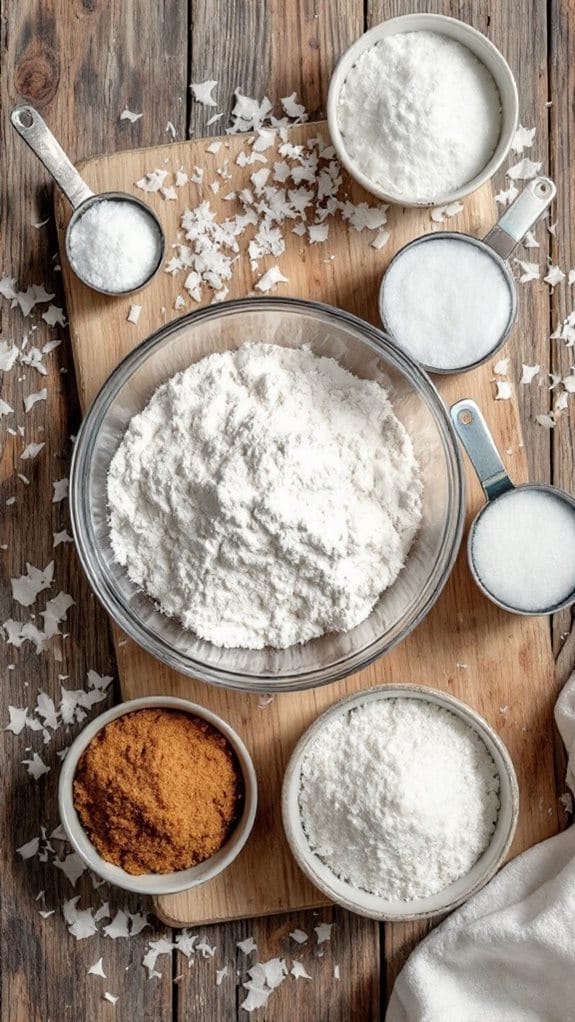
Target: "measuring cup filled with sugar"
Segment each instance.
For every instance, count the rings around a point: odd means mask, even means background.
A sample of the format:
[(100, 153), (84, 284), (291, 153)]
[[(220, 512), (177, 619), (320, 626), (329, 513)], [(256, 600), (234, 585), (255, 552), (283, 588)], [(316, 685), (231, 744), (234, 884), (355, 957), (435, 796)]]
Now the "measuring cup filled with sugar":
[(468, 539), (468, 560), (474, 580), (485, 595), (504, 610), (522, 615), (545, 615), (554, 613), (575, 603), (575, 499), (559, 488), (544, 484), (525, 484), (515, 486), (509, 478), (485, 421), (477, 405), (472, 400), (464, 399), (451, 406), (451, 417), (458, 435), (472, 463), (488, 500), (472, 522)]
[(490, 358), (505, 342), (514, 324), (517, 308), (516, 288), (509, 266), (509, 259), (516, 246), (548, 208), (556, 192), (555, 184), (547, 177), (538, 177), (530, 182), (482, 241), (464, 233), (449, 231), (427, 234), (407, 244), (393, 258), (382, 280), (379, 297), (380, 315), (386, 332), (397, 345), (430, 372), (446, 374), (471, 370)]
[(39, 113), (30, 105), (20, 105), (11, 112), (11, 123), (46, 168), (73, 208), (73, 213), (68, 225), (65, 238), (67, 258), (74, 273), (84, 284), (101, 293), (113, 296), (127, 295), (144, 287), (156, 273), (163, 259), (165, 244), (163, 229), (155, 213), (143, 202), (131, 195), (119, 192), (94, 193), (84, 181), (46, 125)]

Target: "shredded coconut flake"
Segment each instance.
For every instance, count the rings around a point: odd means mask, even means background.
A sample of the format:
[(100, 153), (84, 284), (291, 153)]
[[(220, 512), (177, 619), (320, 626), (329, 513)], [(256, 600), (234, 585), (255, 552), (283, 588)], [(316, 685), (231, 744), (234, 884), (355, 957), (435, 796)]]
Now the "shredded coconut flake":
[(205, 106), (210, 107), (216, 107), (217, 103), (213, 96), (213, 91), (219, 82), (216, 80), (209, 80), (199, 83), (192, 83), (190, 86), (195, 101), (200, 103)]

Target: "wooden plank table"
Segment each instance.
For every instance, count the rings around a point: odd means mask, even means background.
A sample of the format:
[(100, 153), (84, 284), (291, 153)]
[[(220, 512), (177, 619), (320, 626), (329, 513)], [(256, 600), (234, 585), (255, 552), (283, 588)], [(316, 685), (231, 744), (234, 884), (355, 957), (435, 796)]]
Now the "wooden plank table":
[[(44, 282), (62, 305), (58, 276), (53, 269), (56, 246), (53, 222), (38, 230), (30, 226), (50, 216), (50, 192), (45, 173), (8, 126), (9, 109), (22, 99), (37, 105), (75, 161), (106, 151), (167, 142), (166, 125), (171, 121), (179, 139), (220, 130), (205, 127), (212, 110), (191, 102), (188, 82), (218, 79), (218, 110), (229, 111), (233, 89), (277, 99), (296, 91), (314, 119), (323, 116), (329, 75), (339, 54), (365, 27), (421, 6), (407, 0), (340, 0), (314, 4), (309, 0), (190, 0), (190, 4), (167, 0), (161, 5), (95, 0), (2, 0), (1, 37), (3, 270), (23, 284)], [(167, 934), (160, 925), (128, 940), (97, 937), (77, 942), (68, 934), (59, 909), (63, 899), (79, 894), (81, 906), (95, 901), (90, 877), (82, 876), (73, 892), (64, 876), (48, 864), (21, 861), (14, 850), (45, 826), (56, 826), (57, 751), (73, 736), (62, 729), (43, 755), (52, 768), (47, 776), (33, 783), (21, 764), (27, 744), (43, 752), (35, 736), (4, 734), (0, 761), (5, 808), (2, 818), (2, 1019), (47, 1022), (151, 1019), (244, 1022), (248, 1015), (239, 1009), (249, 960), (236, 949), (236, 942), (253, 934), (261, 960), (295, 951), (287, 933), (298, 926), (312, 936), (301, 955), (314, 979), (282, 983), (256, 1018), (309, 1022), (377, 1020), (401, 960), (393, 945), (393, 931), (336, 909), (203, 927), (202, 934), (217, 950), (218, 962), (235, 962), (230, 974), (216, 987), (214, 960), (197, 956), (190, 967), (180, 954), (159, 959), (161, 978), (148, 981), (140, 964), (149, 940)], [(52, 503), (52, 481), (68, 474), (72, 442), (79, 418), (68, 340), (64, 329), (62, 346), (47, 361), (49, 376), (43, 380), (29, 366), (2, 376), (0, 396), (17, 411), (13, 421), (25, 428), (25, 441), (8, 433), (2, 419), (0, 555), (5, 578), (22, 574), (26, 560), (44, 566), (54, 555), (58, 585), (76, 599), (60, 658), (36, 655), (29, 647), (1, 646), (1, 727), (8, 721), (8, 705), (32, 705), (40, 688), (57, 700), (61, 674), (70, 688), (83, 686), (87, 669), (114, 674), (107, 620), (80, 573), (72, 544), (52, 549), (52, 533), (67, 526), (66, 505)], [(557, 235), (548, 243), (552, 259), (564, 268), (575, 265), (575, 238), (570, 195), (575, 194), (575, 172), (568, 155), (575, 128), (571, 102), (574, 89), (575, 3), (571, 0), (508, 0), (432, 0), (425, 9), (463, 18), (485, 32), (507, 57), (518, 79), (523, 124), (537, 127), (536, 153), (558, 182)], [(573, 361), (570, 348), (549, 339), (550, 327), (573, 308), (564, 288), (551, 297), (546, 283), (535, 283), (521, 290), (520, 320), (509, 348), (515, 381), (522, 361), (565, 375)], [(547, 386), (520, 387), (524, 434), (532, 477), (575, 489), (573, 407), (551, 433), (534, 422), (536, 414), (550, 410), (551, 397)], [(569, 612), (552, 623), (559, 687), (575, 661), (575, 629)], [(2, 336), (20, 340), (30, 324), (1, 300)], [(21, 396), (46, 385), (49, 397), (25, 416)], [(45, 448), (34, 462), (18, 461), (24, 442), (45, 440)], [(334, 921), (331, 941), (316, 947), (313, 928), (320, 921)], [(33, 343), (39, 347), (55, 335), (36, 315)], [(2, 619), (15, 615), (8, 585), (1, 586)], [(41, 889), (53, 917), (41, 919), (35, 897)], [(107, 980), (85, 974), (103, 955)], [(118, 116), (125, 106), (144, 114), (134, 125)], [(110, 895), (111, 909), (138, 903), (117, 893)], [(557, 749), (557, 792), (564, 791), (562, 755)], [(105, 989), (120, 996), (115, 1008), (102, 999)], [(30, 486), (18, 479), (24, 463)], [(536, 234), (548, 248), (543, 225)]]

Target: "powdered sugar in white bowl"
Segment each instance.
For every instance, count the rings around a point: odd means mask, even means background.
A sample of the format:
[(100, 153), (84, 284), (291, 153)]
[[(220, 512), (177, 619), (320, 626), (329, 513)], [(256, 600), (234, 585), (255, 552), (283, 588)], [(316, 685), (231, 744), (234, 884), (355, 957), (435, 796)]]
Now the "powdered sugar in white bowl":
[(323, 892), (344, 907), (375, 918), (398, 919), (429, 915), (458, 905), (487, 881), (501, 863), (513, 835), (517, 813), (517, 788), (513, 768), (504, 746), (485, 721), (464, 704), (440, 692), (408, 685), (393, 685), (358, 694), (332, 707), (306, 732), (293, 753), (285, 775), (282, 808), (287, 838), (300, 867)]
[(333, 142), (343, 166), (368, 190), (381, 198), (404, 205), (442, 204), (460, 199), (491, 177), (508, 152), (516, 125), (518, 108), (517, 91), (512, 73), (499, 51), (480, 33), (460, 21), (438, 15), (413, 14), (383, 22), (359, 38), (342, 57), (331, 80), (328, 102), (328, 121)]

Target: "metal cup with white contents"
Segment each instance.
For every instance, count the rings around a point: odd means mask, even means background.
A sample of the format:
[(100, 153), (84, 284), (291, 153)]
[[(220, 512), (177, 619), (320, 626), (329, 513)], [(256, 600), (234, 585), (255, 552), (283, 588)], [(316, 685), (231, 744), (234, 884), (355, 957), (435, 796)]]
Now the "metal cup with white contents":
[(548, 208), (556, 193), (555, 184), (548, 177), (539, 177), (531, 181), (482, 240), (454, 231), (437, 232), (422, 236), (404, 246), (393, 258), (381, 282), (379, 297), (380, 315), (386, 332), (397, 345), (429, 372), (445, 374), (468, 371), (475, 368), (493, 356), (507, 340), (515, 321), (517, 310), (516, 286), (509, 266), (510, 257), (518, 244)]
[(513, 485), (482, 415), (474, 400), (464, 399), (453, 405), (450, 412), (454, 426), (481, 483), (487, 500), (472, 522), (468, 538), (468, 561), (473, 578), (485, 596), (504, 610), (521, 615), (548, 615), (575, 604), (575, 498), (554, 485), (538, 484)]

